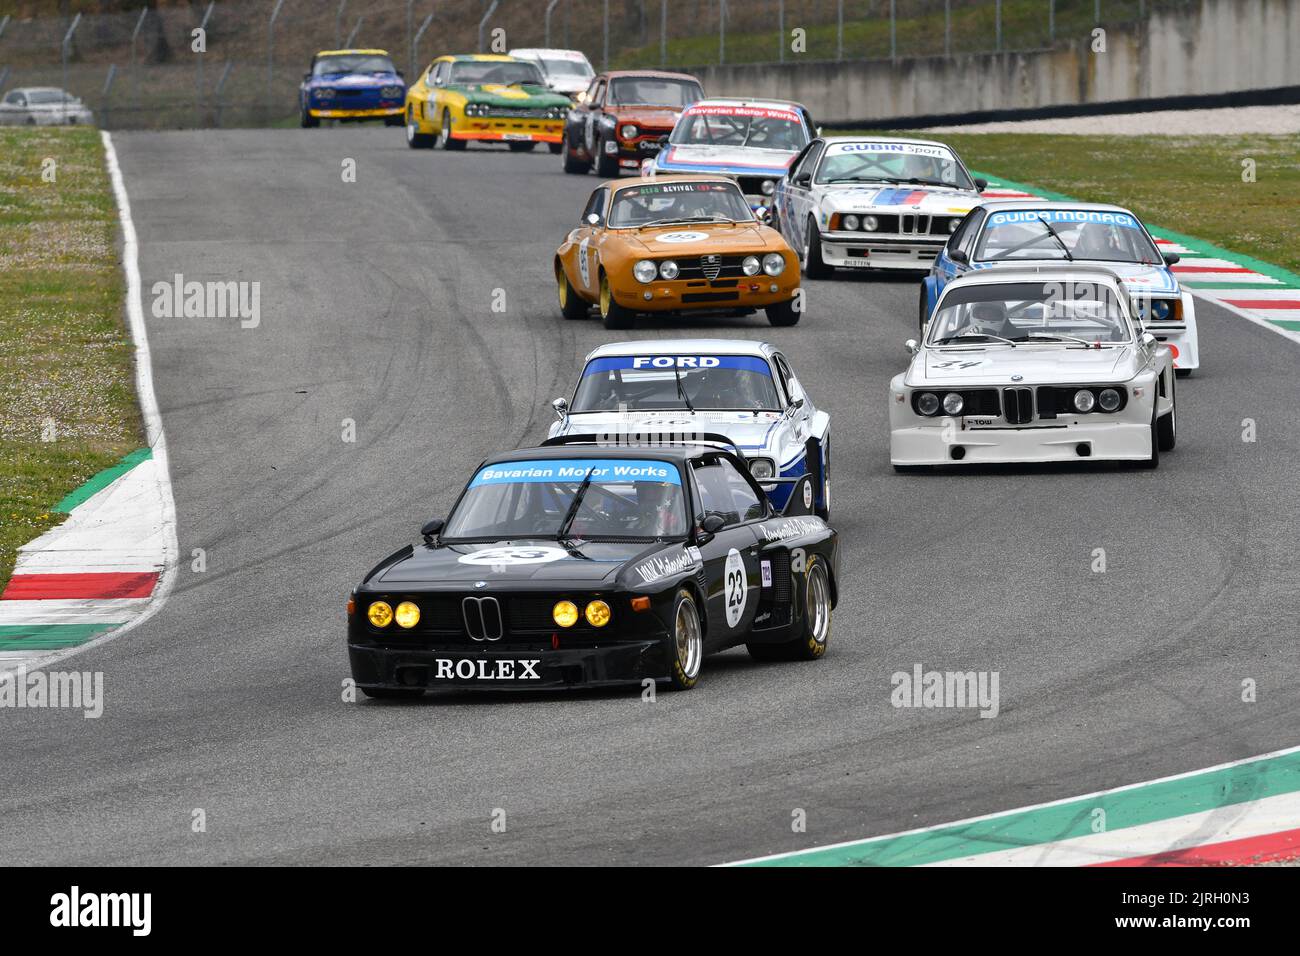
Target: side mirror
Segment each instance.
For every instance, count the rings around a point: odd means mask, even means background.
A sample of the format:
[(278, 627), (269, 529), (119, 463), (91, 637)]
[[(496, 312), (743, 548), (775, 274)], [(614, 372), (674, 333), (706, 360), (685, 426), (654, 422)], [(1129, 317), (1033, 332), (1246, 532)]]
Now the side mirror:
[(908, 339), (905, 343), (905, 350), (911, 355), (915, 355), (919, 350), (919, 342), (915, 339)]
[(705, 514), (700, 523), (696, 539), (701, 544), (706, 543), (725, 527), (726, 523), (724, 517), (714, 512), (710, 512)]
[(1143, 346), (1149, 349), (1155, 348), (1158, 344), (1158, 340), (1155, 335), (1149, 332), (1143, 332), (1141, 335), (1141, 341)]
[(973, 181), (978, 191), (982, 193), (988, 186), (988, 180), (984, 178), (975, 178)]
[(669, 145), (670, 136), (666, 134), (660, 137), (658, 141), (661, 148)]
[(600, 216), (595, 213), (591, 213), (586, 216), (585, 221), (590, 225), (594, 227), (600, 224), (601, 220)]
[(965, 265), (969, 265), (969, 257), (966, 252), (959, 249), (947, 251), (948, 258), (953, 262)]
[(808, 187), (811, 183), (811, 172), (802, 172), (797, 175), (793, 181), (794, 185), (802, 187)]
[(1166, 252), (1167, 253), (1162, 253), (1162, 259), (1167, 266), (1172, 266), (1180, 261), (1181, 258), (1179, 254)]
[(426, 543), (432, 543), (432, 538), (438, 534), (443, 528), (446, 522), (441, 518), (435, 518), (425, 523), (421, 529), (421, 534)]
[(551, 405), (558, 419), (562, 421), (567, 417), (569, 408), (567, 400), (561, 397), (554, 400)]
[(765, 206), (754, 209), (756, 219), (760, 222), (766, 224), (770, 224), (771, 220), (771, 213), (769, 208)]

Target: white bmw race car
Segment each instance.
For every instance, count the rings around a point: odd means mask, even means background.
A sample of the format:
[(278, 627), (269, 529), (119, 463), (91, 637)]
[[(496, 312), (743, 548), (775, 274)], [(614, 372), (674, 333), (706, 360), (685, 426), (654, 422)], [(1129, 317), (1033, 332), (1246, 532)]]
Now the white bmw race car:
[(835, 268), (926, 270), (968, 212), (980, 203), (980, 192), (987, 183), (973, 179), (952, 149), (937, 142), (883, 138), (836, 137), (814, 139), (792, 164), (789, 174), (777, 185), (774, 209), (777, 227), (800, 256), (809, 278), (828, 277)]
[(1122, 279), (1112, 271), (1096, 265), (1000, 267), (973, 272), (946, 283), (921, 343), (909, 340), (910, 366), (890, 382), (891, 461), (900, 473), (939, 464), (1007, 462), (1018, 463), (1091, 459), (1129, 461), (1156, 468), (1161, 452), (1173, 450), (1176, 437), (1175, 378), (1170, 350), (1143, 328)]
[(552, 404), (559, 420), (552, 424), (547, 438), (591, 433), (610, 443), (647, 444), (710, 434), (725, 436), (740, 450), (754, 476), (778, 510), (784, 510), (794, 488), (806, 496), (803, 506), (825, 519), (829, 516), (829, 414), (817, 409), (796, 378), (785, 355), (771, 344), (744, 340), (703, 340), (638, 341), (607, 344), (589, 353), (572, 399), (558, 398)]

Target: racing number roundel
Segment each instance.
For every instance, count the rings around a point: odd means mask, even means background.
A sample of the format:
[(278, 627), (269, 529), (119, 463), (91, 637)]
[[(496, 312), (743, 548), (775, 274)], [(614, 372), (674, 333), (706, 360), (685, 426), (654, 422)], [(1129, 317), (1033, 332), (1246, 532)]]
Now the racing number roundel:
[(743, 617), (747, 596), (747, 586), (745, 566), (738, 550), (733, 548), (729, 551), (726, 561), (724, 579), (727, 623), (729, 627), (736, 628)]
[(473, 565), (514, 565), (547, 563), (565, 558), (568, 554), (563, 549), (545, 546), (503, 546), (478, 550), (461, 556), (458, 562)]

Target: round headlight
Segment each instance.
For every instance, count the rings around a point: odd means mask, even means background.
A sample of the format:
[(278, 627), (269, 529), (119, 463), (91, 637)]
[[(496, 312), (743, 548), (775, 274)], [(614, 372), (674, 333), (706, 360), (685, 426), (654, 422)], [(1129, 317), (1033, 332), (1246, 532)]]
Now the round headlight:
[(382, 98), (394, 98), (401, 95), (402, 91), (401, 87), (386, 87), (380, 90)]
[(961, 220), (960, 218), (953, 218), (949, 220), (948, 227), (948, 231), (951, 233), (955, 232), (960, 224)]
[(944, 411), (950, 415), (957, 415), (962, 411), (964, 404), (962, 396), (959, 393), (951, 392), (945, 395), (942, 403)]
[(636, 126), (632, 124), (626, 124), (620, 130), (621, 136), (625, 139), (631, 139), (636, 137), (638, 133), (638, 130)]
[(747, 256), (742, 263), (742, 270), (746, 276), (752, 276), (757, 274), (761, 269), (761, 264), (759, 259), (754, 256)]
[(774, 194), (776, 185), (774, 180), (764, 180), (761, 184), (760, 188), (763, 195), (770, 196)]
[(874, 231), (878, 228), (879, 224), (877, 217), (868, 215), (863, 217), (862, 222), (862, 227), (864, 231)]
[(370, 604), (367, 612), (367, 616), (371, 624), (379, 629), (388, 626), (391, 622), (393, 618), (393, 612), (391, 607), (385, 602), (381, 601), (377, 601)]
[(315, 91), (315, 96), (320, 99), (332, 99), (335, 95), (335, 90), (328, 88), (322, 88)]
[(842, 222), (842, 227), (846, 230), (852, 231), (859, 229), (862, 220), (856, 215), (850, 214), (843, 217)]
[(554, 622), (561, 627), (570, 628), (578, 621), (579, 613), (575, 604), (567, 600), (558, 602), (554, 605), (552, 614)]
[(679, 268), (677, 263), (672, 260), (666, 260), (660, 264), (659, 271), (662, 278), (666, 280), (672, 280), (677, 278), (679, 274)]
[(927, 392), (921, 394), (917, 399), (917, 408), (924, 416), (932, 416), (937, 414), (940, 408), (940, 400), (935, 394)]
[(1121, 403), (1121, 395), (1116, 389), (1110, 388), (1106, 388), (1101, 391), (1098, 397), (1098, 403), (1102, 409), (1107, 412), (1112, 412), (1118, 409)]
[(596, 600), (587, 604), (584, 614), (588, 623), (595, 627), (602, 627), (609, 623), (611, 616), (610, 606), (602, 600)]
[(769, 253), (764, 257), (763, 264), (763, 269), (766, 274), (774, 277), (779, 275), (785, 270), (785, 259), (780, 253)]
[(1151, 300), (1151, 319), (1155, 321), (1164, 321), (1168, 319), (1172, 310), (1171, 303), (1167, 300)]
[(750, 470), (754, 478), (761, 480), (773, 478), (775, 473), (773, 463), (771, 460), (763, 458), (757, 458), (750, 461)]
[(1080, 389), (1073, 395), (1073, 404), (1077, 411), (1085, 413), (1091, 411), (1096, 403), (1096, 399), (1094, 395), (1090, 390), (1084, 389)]
[(640, 283), (648, 283), (653, 282), (658, 271), (655, 263), (650, 260), (640, 260), (635, 264), (633, 270), (634, 276)]
[(404, 601), (397, 606), (394, 612), (394, 617), (398, 625), (403, 628), (409, 629), (414, 627), (418, 624), (420, 617), (420, 611), (418, 606), (412, 602), (408, 601)]

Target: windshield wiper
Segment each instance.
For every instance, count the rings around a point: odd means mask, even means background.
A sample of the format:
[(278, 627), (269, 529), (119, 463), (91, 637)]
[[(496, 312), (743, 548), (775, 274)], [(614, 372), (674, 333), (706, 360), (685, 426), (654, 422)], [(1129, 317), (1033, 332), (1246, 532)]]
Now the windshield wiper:
[(1038, 219), (1046, 229), (1062, 250), (1069, 261), (1075, 261), (1073, 256), (1061, 237), (1053, 227), (1045, 219)]
[(1081, 344), (1089, 348), (1093, 347), (1094, 343), (1072, 335), (1058, 333), (1030, 332), (1019, 340), (1028, 341), (1033, 339), (1046, 340), (1073, 341)]
[(674, 366), (677, 394), (691, 412), (694, 413), (695, 409), (692, 403), (684, 388), (680, 372), (680, 368)]
[(567, 538), (569, 527), (576, 515), (581, 502), (591, 482), (595, 468), (590, 468), (575, 493), (574, 499), (564, 517), (556, 536), (559, 541)]
[(1016, 342), (1010, 339), (990, 333), (981, 332), (979, 333), (974, 333), (950, 336), (939, 339), (931, 344), (941, 345), (964, 340), (979, 339), (994, 339), (1005, 343), (1016, 348)]
[(736, 220), (731, 219), (717, 215), (710, 216), (678, 217), (672, 217), (655, 220), (641, 224), (635, 228), (642, 229), (654, 226), (698, 222), (725, 222), (734, 223)]

